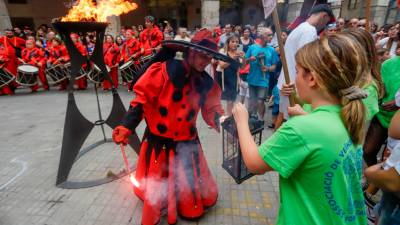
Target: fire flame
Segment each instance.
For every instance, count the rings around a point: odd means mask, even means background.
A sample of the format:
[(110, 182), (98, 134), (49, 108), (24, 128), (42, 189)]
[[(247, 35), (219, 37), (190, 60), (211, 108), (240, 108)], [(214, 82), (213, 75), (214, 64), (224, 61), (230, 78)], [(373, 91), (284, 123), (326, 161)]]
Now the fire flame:
[(133, 174), (130, 174), (130, 180), (133, 185), (138, 188), (140, 185), (139, 183), (135, 178)]
[(137, 9), (138, 5), (135, 3), (130, 2), (126, 0), (99, 0), (97, 5), (93, 4), (93, 0), (78, 0), (70, 10), (66, 16), (61, 18), (61, 21), (65, 22), (66, 21), (89, 21), (106, 22), (108, 17), (113, 15), (118, 16), (122, 14), (128, 13), (130, 11)]

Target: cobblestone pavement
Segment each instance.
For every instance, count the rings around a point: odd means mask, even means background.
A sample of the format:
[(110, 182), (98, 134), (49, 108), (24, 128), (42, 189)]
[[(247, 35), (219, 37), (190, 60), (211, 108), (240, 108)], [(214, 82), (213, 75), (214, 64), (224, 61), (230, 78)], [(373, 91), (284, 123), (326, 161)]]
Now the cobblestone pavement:
[[(57, 188), (55, 184), (61, 148), (67, 98), (67, 93), (54, 90), (32, 94), (24, 90), (20, 90), (15, 96), (5, 96), (0, 97), (0, 204), (0, 225), (92, 225), (113, 225), (140, 224), (142, 208), (142, 203), (134, 196), (126, 178), (92, 188), (71, 190)], [(275, 172), (251, 178), (238, 186), (221, 166), (222, 160), (222, 146), (221, 135), (209, 129), (199, 115), (198, 128), (200, 137), (209, 166), (217, 180), (219, 187), (219, 199), (216, 206), (210, 209), (204, 217), (197, 221), (189, 221), (179, 220), (178, 224), (274, 224), (279, 206), (278, 176)], [(123, 162), (118, 147), (110, 142), (100, 146), (86, 154), (74, 164), (69, 179), (76, 181), (83, 181), (101, 178), (105, 177), (109, 170), (117, 173), (123, 169)], [(96, 100), (93, 88), (86, 91), (75, 92), (78, 106), (82, 112), (89, 120), (94, 121), (98, 119)], [(100, 98), (103, 117), (107, 117), (111, 108), (111, 94), (100, 91)], [(87, 146), (102, 138), (101, 128), (94, 129), (83, 146)], [(125, 105), (129, 104), (132, 94), (120, 88), (120, 95)], [(137, 157), (133, 151), (128, 151), (128, 159), (133, 163)], [(139, 138), (142, 134), (144, 127), (142, 123), (138, 129)], [(267, 129), (263, 136), (264, 140), (271, 133)], [(111, 137), (111, 129), (106, 127), (106, 134)], [(167, 224), (164, 219), (160, 224)]]

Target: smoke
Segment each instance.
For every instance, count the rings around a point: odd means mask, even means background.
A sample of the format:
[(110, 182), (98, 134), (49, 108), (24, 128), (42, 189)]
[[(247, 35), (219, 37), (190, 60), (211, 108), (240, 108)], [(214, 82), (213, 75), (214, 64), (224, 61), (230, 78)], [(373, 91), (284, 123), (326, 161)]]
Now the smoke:
[[(175, 160), (168, 163), (174, 167), (173, 175), (174, 179), (173, 186), (169, 187), (168, 177), (172, 171), (168, 171), (168, 176), (164, 177), (156, 177), (149, 173), (147, 177), (141, 179), (139, 187), (144, 194), (145, 201), (153, 207), (164, 206), (168, 199), (168, 194), (171, 188), (175, 191), (177, 202), (179, 199), (180, 193), (189, 191), (192, 192), (191, 186), (195, 187), (195, 182), (201, 182), (202, 176), (198, 173), (198, 180), (194, 180), (194, 173), (198, 172), (194, 163), (195, 155), (200, 147), (197, 141), (179, 142), (176, 147)], [(206, 197), (213, 194), (217, 191), (214, 186), (206, 189), (201, 189), (200, 183), (198, 183), (199, 189), (195, 192), (199, 191), (202, 192), (201, 196)], [(165, 166), (161, 167), (164, 171), (160, 174), (166, 174), (166, 170), (168, 170), (166, 162), (159, 162), (161, 163), (165, 163)], [(211, 177), (205, 179), (213, 179)]]
[(166, 201), (167, 200), (168, 192), (168, 179), (166, 178), (157, 178), (149, 177), (141, 180), (141, 184), (145, 184), (145, 190), (143, 190), (143, 185), (139, 186), (144, 192), (145, 199), (147, 203), (154, 207), (161, 203)]

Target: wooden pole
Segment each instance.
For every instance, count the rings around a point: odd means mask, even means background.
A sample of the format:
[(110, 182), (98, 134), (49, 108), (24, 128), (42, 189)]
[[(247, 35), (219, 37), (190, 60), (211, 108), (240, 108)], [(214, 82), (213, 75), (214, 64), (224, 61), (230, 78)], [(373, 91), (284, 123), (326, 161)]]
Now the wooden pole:
[[(276, 6), (272, 12), (273, 20), (275, 26), (278, 42), (279, 49), (282, 63), (282, 66), (285, 78), (285, 82), (286, 84), (290, 84), (290, 78), (288, 70), (288, 67), (285, 54), (283, 40), (282, 40), (280, 24), (278, 14)], [(294, 97), (295, 93), (292, 93), (289, 97), (290, 106), (294, 106), (295, 102)]]
[(366, 0), (366, 8), (365, 12), (366, 22), (366, 28), (365, 26), (366, 31), (370, 32), (370, 16), (371, 12), (370, 14), (371, 4), (371, 0)]

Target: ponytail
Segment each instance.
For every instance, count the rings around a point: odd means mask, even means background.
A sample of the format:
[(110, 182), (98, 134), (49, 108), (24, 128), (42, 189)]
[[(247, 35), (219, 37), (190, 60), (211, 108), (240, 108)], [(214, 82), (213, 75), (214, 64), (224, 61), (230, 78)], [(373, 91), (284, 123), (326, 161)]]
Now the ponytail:
[(347, 130), (350, 135), (351, 139), (354, 144), (361, 144), (364, 139), (365, 135), (365, 113), (366, 111), (365, 106), (361, 100), (369, 95), (365, 91), (358, 87), (353, 86), (340, 92), (341, 98), (341, 105), (343, 105), (340, 115), (343, 122)]

